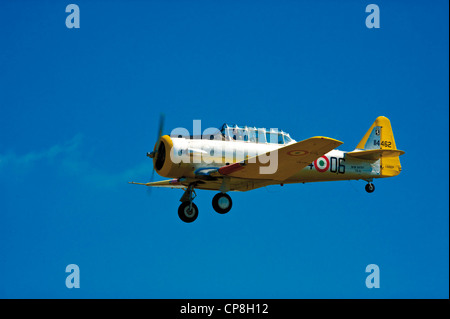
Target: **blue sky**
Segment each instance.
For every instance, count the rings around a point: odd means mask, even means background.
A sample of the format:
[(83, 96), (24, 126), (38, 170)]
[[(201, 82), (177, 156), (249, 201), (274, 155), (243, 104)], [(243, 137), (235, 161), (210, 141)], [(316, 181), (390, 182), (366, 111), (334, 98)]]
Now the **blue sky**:
[[(59, 1), (4, 1), (0, 3), (0, 218), (0, 298), (449, 298), (449, 194), (448, 1), (379, 1), (381, 29), (367, 29), (365, 1), (79, 1), (80, 29), (66, 29), (66, 3)], [(160, 111), (166, 113), (165, 133), (178, 126), (192, 130), (192, 120), (201, 119), (203, 128), (218, 127), (225, 122), (282, 129), (298, 140), (321, 134), (343, 141), (342, 150), (352, 151), (378, 115), (390, 118), (398, 147), (407, 153), (401, 157), (403, 172), (394, 178), (375, 181), (376, 191), (367, 195), (362, 181), (274, 186), (243, 193), (231, 193), (234, 208), (226, 216), (215, 213), (210, 204), (215, 192), (197, 191), (198, 218), (193, 224), (185, 224), (176, 216), (181, 190), (154, 189), (150, 198), (144, 187), (126, 184), (130, 181), (149, 181), (152, 163), (144, 154), (153, 149)], [(80, 289), (67, 289), (65, 267), (76, 263), (80, 269)], [(367, 289), (365, 267), (376, 263), (380, 269), (380, 289)]]

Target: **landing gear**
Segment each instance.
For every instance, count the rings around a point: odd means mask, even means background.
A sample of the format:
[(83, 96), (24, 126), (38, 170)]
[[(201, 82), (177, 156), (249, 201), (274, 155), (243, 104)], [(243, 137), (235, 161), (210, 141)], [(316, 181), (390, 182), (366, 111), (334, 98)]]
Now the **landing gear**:
[(184, 222), (189, 223), (195, 221), (198, 216), (198, 208), (193, 202), (193, 200), (196, 196), (194, 189), (194, 184), (190, 184), (183, 195), (180, 200), (183, 203), (179, 206), (178, 211), (179, 218)]
[[(178, 209), (178, 216), (183, 222), (190, 223), (196, 220), (198, 216), (199, 211), (197, 206), (193, 202), (193, 200), (196, 196), (195, 189), (194, 191), (195, 184), (190, 184), (184, 193), (180, 200), (182, 202)], [(220, 192), (214, 196), (212, 201), (212, 205), (215, 211), (221, 214), (227, 213), (231, 210), (232, 206), (232, 201), (230, 196), (226, 193)]]
[(370, 182), (367, 184), (366, 184), (365, 188), (366, 192), (370, 193), (374, 192), (375, 188), (375, 186)]
[(219, 193), (214, 196), (212, 201), (212, 205), (215, 211), (221, 214), (224, 214), (230, 211), (232, 207), (232, 202), (231, 198), (228, 194), (224, 193)]
[(195, 221), (198, 216), (198, 209), (195, 203), (184, 202), (179, 206), (178, 211), (179, 218), (184, 222), (189, 223)]

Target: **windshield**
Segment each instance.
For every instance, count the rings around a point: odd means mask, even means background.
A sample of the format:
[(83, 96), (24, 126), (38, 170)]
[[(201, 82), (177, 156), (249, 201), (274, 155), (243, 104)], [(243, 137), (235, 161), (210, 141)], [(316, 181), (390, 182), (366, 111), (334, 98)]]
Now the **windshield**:
[(271, 129), (270, 131), (264, 128), (259, 128), (243, 126), (233, 125), (224, 124), (221, 129), (221, 132), (225, 139), (229, 141), (239, 141), (255, 143), (285, 144), (291, 143), (293, 141), (287, 133), (281, 132), (276, 129)]

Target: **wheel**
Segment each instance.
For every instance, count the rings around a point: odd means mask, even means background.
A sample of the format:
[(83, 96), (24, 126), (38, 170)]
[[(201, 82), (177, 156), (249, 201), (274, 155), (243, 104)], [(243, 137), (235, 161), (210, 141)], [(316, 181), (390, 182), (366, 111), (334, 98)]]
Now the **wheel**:
[(198, 208), (193, 202), (192, 205), (192, 209), (193, 210), (189, 211), (189, 202), (187, 201), (181, 204), (178, 209), (178, 213), (179, 217), (183, 222), (190, 223), (194, 221), (195, 221), (198, 216)]
[(224, 214), (230, 211), (232, 207), (232, 202), (231, 198), (228, 194), (224, 193), (219, 193), (214, 196), (212, 201), (212, 205), (215, 211), (221, 214)]
[(365, 190), (369, 193), (370, 193), (374, 192), (375, 188), (375, 187), (372, 183), (368, 183), (367, 185), (366, 183)]

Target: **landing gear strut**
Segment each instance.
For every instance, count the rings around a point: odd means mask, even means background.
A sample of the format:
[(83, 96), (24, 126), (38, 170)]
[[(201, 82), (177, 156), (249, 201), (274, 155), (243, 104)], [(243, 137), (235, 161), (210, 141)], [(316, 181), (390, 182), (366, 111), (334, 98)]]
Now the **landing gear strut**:
[(225, 214), (225, 213), (229, 212), (232, 207), (232, 202), (231, 198), (228, 194), (224, 193), (219, 193), (214, 196), (212, 201), (212, 205), (215, 211), (221, 214)]
[(178, 211), (179, 218), (184, 222), (189, 223), (195, 221), (198, 216), (198, 210), (197, 206), (193, 203), (193, 200), (196, 196), (194, 189), (194, 184), (190, 184), (184, 193), (180, 200), (183, 203), (179, 206)]
[(375, 187), (370, 181), (367, 185), (366, 183), (365, 190), (369, 193), (370, 193), (374, 192), (375, 188)]

